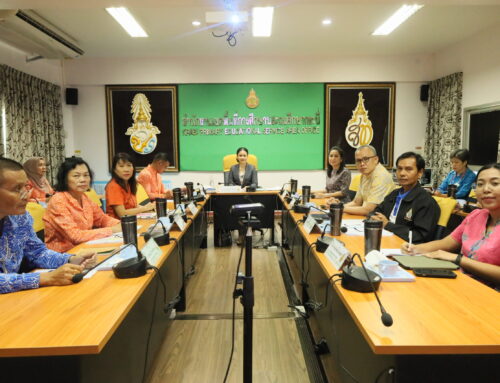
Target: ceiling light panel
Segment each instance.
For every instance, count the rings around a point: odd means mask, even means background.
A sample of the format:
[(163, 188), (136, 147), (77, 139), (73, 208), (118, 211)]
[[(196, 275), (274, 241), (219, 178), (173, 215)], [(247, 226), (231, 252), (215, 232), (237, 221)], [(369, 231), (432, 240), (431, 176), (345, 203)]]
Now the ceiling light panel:
[(144, 30), (139, 24), (128, 10), (127, 8), (123, 7), (119, 7), (115, 8), (106, 8), (106, 10), (125, 30), (131, 37), (148, 37), (147, 33)]
[(387, 35), (391, 33), (395, 29), (410, 17), (416, 12), (424, 6), (415, 4), (413, 5), (404, 5), (400, 8), (391, 16), (379, 27), (371, 35)]
[(254, 37), (267, 37), (271, 36), (272, 30), (272, 23), (273, 19), (274, 7), (253, 7), (252, 10), (252, 32)]

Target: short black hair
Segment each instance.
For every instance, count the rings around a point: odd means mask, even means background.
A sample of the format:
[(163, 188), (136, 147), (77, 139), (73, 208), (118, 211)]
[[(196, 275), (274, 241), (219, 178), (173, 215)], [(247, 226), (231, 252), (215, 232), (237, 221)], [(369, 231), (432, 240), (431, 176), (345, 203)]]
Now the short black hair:
[(479, 169), (477, 173), (475, 182), (477, 182), (479, 177), (480, 173), (485, 170), (494, 168), (498, 170), (500, 170), (500, 163), (491, 163), (486, 165), (485, 165)]
[(18, 162), (14, 160), (2, 157), (0, 157), (0, 184), (4, 183), (3, 182), (3, 174), (5, 170), (15, 171), (24, 170), (23, 166)]
[(55, 190), (61, 192), (68, 191), (68, 182), (67, 177), (69, 172), (74, 169), (79, 165), (85, 165), (89, 171), (90, 177), (90, 183), (92, 186), (93, 178), (93, 173), (91, 169), (87, 163), (80, 157), (76, 157), (72, 156), (74, 157), (66, 158), (65, 160), (59, 167), (56, 178)]
[(123, 153), (118, 153), (114, 155), (112, 162), (112, 178), (127, 192), (126, 182), (115, 173), (115, 168), (119, 161), (130, 162), (133, 167), (133, 173), (132, 177), (128, 180), (128, 184), (130, 188), (131, 194), (136, 194), (137, 190), (137, 182), (135, 177), (136, 171), (136, 167), (131, 155), (127, 153), (121, 152)]
[(464, 149), (458, 149), (451, 153), (450, 158), (451, 159), (456, 158), (463, 162), (465, 161), (469, 162), (470, 154), (468, 150), (463, 148)]
[[(334, 150), (338, 152), (342, 160), (338, 171), (340, 172), (338, 173), (342, 172), (345, 166), (344, 151), (338, 146), (335, 146), (331, 147), (328, 153), (328, 158), (330, 154), (333, 150)], [(328, 177), (331, 177), (331, 174), (333, 170), (333, 168), (330, 164), (328, 160), (327, 161), (327, 173)]]
[(416, 163), (417, 169), (419, 171), (426, 168), (425, 167), (426, 163), (424, 159), (420, 154), (413, 152), (409, 151), (402, 154), (397, 158), (396, 163), (396, 167), (401, 159), (414, 158)]
[[(160, 152), (156, 154), (153, 159), (153, 162), (159, 161), (163, 161), (170, 162), (168, 158), (168, 157), (167, 153), (163, 152)], [(135, 170), (135, 165), (134, 168)]]

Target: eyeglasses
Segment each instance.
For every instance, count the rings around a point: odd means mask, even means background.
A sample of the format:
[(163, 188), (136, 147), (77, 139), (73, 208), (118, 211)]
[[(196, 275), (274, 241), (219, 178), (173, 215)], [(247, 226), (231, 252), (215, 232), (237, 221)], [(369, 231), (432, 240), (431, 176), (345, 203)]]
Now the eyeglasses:
[(360, 164), (364, 163), (364, 164), (368, 163), (369, 160), (377, 156), (371, 156), (369, 157), (365, 157), (358, 159), (355, 160), (356, 164)]

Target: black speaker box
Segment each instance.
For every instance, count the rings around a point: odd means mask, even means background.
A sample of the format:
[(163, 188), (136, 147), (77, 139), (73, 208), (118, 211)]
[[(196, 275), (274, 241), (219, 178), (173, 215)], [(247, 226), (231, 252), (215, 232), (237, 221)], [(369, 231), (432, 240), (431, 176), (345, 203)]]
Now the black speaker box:
[(425, 102), (427, 102), (429, 97), (429, 85), (422, 85), (420, 89), (420, 101)]
[(76, 88), (66, 88), (66, 94), (65, 92), (66, 98), (66, 104), (69, 105), (78, 105), (78, 89)]

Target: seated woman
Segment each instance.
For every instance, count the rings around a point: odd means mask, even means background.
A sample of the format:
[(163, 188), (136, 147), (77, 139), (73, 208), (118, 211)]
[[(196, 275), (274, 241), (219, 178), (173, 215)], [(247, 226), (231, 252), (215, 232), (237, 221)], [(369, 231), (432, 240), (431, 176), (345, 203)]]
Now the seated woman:
[(46, 165), (45, 161), (43, 157), (34, 157), (27, 160), (23, 165), (23, 167), (26, 173), (28, 178), (28, 182), (27, 186), (30, 191), (30, 202), (46, 202), (54, 193), (54, 191), (50, 185), (46, 177)]
[(403, 244), (402, 249), (404, 253), (415, 254), (422, 253), (429, 257), (451, 261), (457, 264), (467, 273), (486, 284), (498, 289), (500, 285), (500, 163), (483, 166), (479, 171), (476, 180), (477, 185), (476, 192), (478, 200), (482, 203), (483, 209), (475, 210), (467, 216), (459, 227), (454, 230), (451, 234), (443, 239), (423, 244), (415, 245)]
[(154, 204), (150, 202), (143, 206), (139, 206), (136, 199), (137, 183), (135, 176), (136, 170), (130, 155), (126, 153), (119, 153), (114, 156), (112, 163), (112, 178), (106, 186), (106, 212), (110, 217), (120, 218), (125, 215), (135, 215), (144, 212), (154, 210)]
[(314, 193), (316, 198), (323, 198), (336, 197), (341, 203), (346, 203), (350, 201), (349, 193), (348, 192), (351, 181), (351, 172), (345, 167), (344, 152), (339, 146), (333, 146), (329, 152), (326, 180), (326, 190), (315, 191)]
[(46, 213), (43, 219), (45, 223), (45, 240), (48, 248), (60, 252), (66, 251), (81, 243), (91, 240), (107, 237), (121, 230), (120, 221), (105, 214), (85, 193), (90, 187), (93, 175), (87, 163), (81, 158), (73, 157), (67, 159), (61, 164), (57, 176), (56, 192), (49, 202)]
[(244, 147), (239, 147), (236, 152), (238, 164), (233, 165), (230, 170), (229, 175), (229, 185), (240, 185), (242, 189), (246, 189), (249, 187), (256, 188), (258, 184), (257, 177), (257, 171), (253, 165), (248, 164), (248, 149)]
[(439, 196), (447, 196), (449, 185), (456, 185), (457, 189), (455, 197), (458, 199), (466, 199), (469, 194), (476, 177), (473, 171), (468, 168), (468, 162), (470, 155), (468, 149), (458, 149), (451, 154), (450, 159), (452, 169), (435, 192), (434, 195)]

